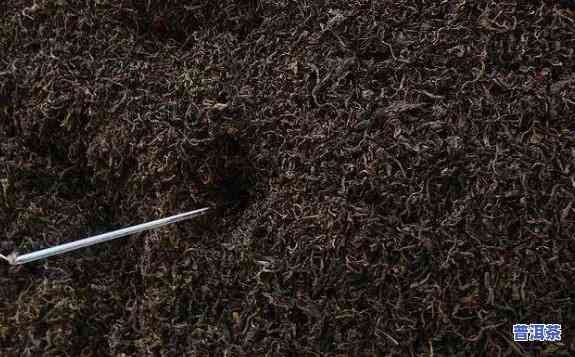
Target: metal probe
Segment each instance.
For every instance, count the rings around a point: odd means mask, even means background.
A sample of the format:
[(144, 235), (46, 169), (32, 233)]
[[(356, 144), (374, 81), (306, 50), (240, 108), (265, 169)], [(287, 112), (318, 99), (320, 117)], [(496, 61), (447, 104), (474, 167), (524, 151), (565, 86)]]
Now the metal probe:
[(0, 254), (0, 258), (6, 260), (12, 265), (18, 265), (27, 263), (66, 253), (75, 250), (108, 241), (133, 234), (157, 228), (166, 225), (199, 216), (204, 214), (211, 208), (204, 208), (172, 216), (133, 226), (102, 234), (59, 245), (33, 252), (21, 255), (15, 253), (5, 256)]

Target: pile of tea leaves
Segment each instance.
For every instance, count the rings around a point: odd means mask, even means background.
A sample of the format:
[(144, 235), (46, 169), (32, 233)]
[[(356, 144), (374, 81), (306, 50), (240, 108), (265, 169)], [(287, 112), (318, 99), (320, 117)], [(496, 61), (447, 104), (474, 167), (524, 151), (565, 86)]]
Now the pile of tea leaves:
[[(15, 0), (0, 2), (0, 253), (27, 252), (202, 207), (215, 207), (211, 214), (154, 231), (21, 266), (0, 265), (0, 356), (573, 356), (575, 352), (575, 10), (571, 1), (508, 1), (174, 0)], [(514, 342), (513, 324), (561, 324), (561, 340)]]

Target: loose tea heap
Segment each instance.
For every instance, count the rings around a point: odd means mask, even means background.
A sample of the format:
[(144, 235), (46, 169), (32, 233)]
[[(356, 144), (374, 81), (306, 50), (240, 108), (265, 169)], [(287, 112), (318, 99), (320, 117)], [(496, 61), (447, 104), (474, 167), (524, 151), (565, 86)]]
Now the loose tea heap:
[(191, 222), (149, 231), (141, 240), (125, 239), (77, 254), (16, 267), (0, 263), (0, 356), (454, 356), (575, 355), (575, 193), (575, 104), (573, 12), (566, 1), (266, 0), (100, 0), (96, 1), (0, 0), (0, 250), (29, 252), (81, 237), (195, 207), (212, 207), (213, 211)]

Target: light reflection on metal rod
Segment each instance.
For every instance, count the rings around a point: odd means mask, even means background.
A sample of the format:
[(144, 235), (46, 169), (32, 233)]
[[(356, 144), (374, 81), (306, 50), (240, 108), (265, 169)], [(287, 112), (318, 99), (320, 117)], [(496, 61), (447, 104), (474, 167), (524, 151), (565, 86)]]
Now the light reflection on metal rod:
[(192, 218), (205, 214), (211, 208), (204, 208), (172, 216), (133, 226), (106, 233), (71, 242), (59, 245), (33, 252), (21, 255), (13, 254), (6, 256), (0, 254), (0, 258), (5, 260), (14, 265), (18, 265), (27, 263), (66, 253), (71, 251), (90, 246), (122, 237), (141, 232), (157, 228), (166, 225)]

